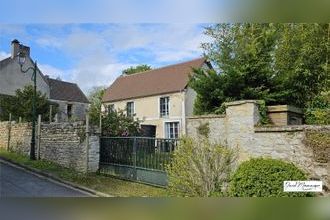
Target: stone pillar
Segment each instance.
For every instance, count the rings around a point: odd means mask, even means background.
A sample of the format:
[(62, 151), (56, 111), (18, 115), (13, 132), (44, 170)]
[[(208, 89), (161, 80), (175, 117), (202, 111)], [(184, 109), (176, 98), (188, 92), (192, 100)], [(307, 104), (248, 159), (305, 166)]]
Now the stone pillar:
[(255, 126), (259, 120), (259, 113), (257, 103), (257, 101), (253, 100), (244, 100), (242, 101), (238, 101), (226, 103), (226, 118), (225, 123), (227, 139), (227, 145), (232, 148), (238, 148), (240, 152), (239, 151), (240, 156), (239, 160), (243, 160), (247, 159), (248, 155), (246, 152), (249, 152), (248, 147), (254, 147), (253, 143)]

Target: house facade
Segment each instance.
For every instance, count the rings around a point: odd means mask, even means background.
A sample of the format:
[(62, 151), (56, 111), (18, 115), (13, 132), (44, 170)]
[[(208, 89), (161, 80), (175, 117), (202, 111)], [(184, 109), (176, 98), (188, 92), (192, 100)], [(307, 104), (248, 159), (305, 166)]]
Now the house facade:
[[(48, 100), (57, 105), (58, 111), (53, 120), (57, 122), (63, 122), (71, 120), (84, 120), (89, 104), (88, 100), (77, 84), (71, 83), (56, 79), (53, 79), (43, 74), (38, 67), (36, 77), (37, 85), (37, 89), (48, 98)], [(31, 79), (33, 70), (26, 73), (22, 73), (17, 60), (17, 54), (22, 50), (27, 56), (22, 69), (26, 69), (34, 65), (30, 55), (30, 48), (19, 43), (18, 39), (11, 42), (11, 56), (0, 61), (0, 96), (14, 96), (17, 89), (21, 89), (28, 85), (34, 85)]]
[(203, 58), (148, 71), (131, 75), (121, 76), (107, 89), (103, 99), (103, 111), (121, 110), (125, 111), (127, 115), (135, 118), (141, 121), (141, 126), (144, 131), (145, 136), (161, 138), (177, 138), (186, 133), (186, 117), (192, 116), (193, 112), (193, 104), (196, 97), (195, 91), (188, 86), (189, 76), (192, 72), (192, 68), (211, 68), (211, 65)]

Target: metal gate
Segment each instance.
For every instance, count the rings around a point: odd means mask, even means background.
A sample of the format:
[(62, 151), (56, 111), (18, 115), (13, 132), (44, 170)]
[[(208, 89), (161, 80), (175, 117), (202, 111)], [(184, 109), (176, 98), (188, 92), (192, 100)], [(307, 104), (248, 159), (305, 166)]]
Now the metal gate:
[(178, 140), (174, 139), (147, 138), (145, 137), (101, 137), (100, 150), (100, 172), (122, 178), (140, 182), (162, 186), (167, 186), (167, 182), (166, 167), (170, 162), (173, 152), (177, 146)]

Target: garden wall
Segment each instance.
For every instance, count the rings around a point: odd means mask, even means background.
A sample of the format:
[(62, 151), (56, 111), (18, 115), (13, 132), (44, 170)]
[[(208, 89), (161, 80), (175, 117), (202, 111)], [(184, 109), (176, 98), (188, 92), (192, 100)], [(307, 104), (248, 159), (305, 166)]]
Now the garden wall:
[(286, 126), (275, 126), (267, 127), (257, 126), (259, 121), (259, 112), (257, 102), (252, 100), (240, 101), (227, 103), (226, 116), (212, 116), (192, 117), (187, 119), (187, 135), (196, 138), (202, 138), (199, 130), (203, 124), (208, 124), (210, 129), (208, 137), (210, 141), (223, 144), (232, 148), (238, 148), (239, 152), (239, 162), (249, 159), (251, 157), (269, 157), (292, 162), (302, 169), (309, 173), (310, 178), (322, 180), (324, 185), (330, 188), (330, 181), (329, 177), (330, 169), (330, 156), (329, 147), (325, 150), (324, 155), (326, 159), (319, 161), (315, 151), (310, 147), (306, 145), (306, 135), (310, 132), (321, 132), (326, 135), (330, 135), (330, 126), (308, 126), (304, 125)]
[[(37, 138), (36, 149), (36, 155), (38, 155), (38, 142), (39, 144), (40, 159), (42, 159), (54, 162), (65, 167), (72, 168), (81, 172), (86, 172), (87, 164), (87, 145), (88, 147), (88, 170), (91, 172), (98, 170), (99, 156), (99, 132), (95, 129), (89, 128), (87, 132), (85, 124), (80, 123), (54, 123), (50, 124), (41, 124), (40, 129), (40, 137), (36, 133)], [(0, 122), (0, 148), (8, 149), (8, 138), (10, 134), (9, 150), (15, 152), (27, 155), (29, 155), (30, 150), (31, 132), (31, 124), (25, 123), (16, 123)]]

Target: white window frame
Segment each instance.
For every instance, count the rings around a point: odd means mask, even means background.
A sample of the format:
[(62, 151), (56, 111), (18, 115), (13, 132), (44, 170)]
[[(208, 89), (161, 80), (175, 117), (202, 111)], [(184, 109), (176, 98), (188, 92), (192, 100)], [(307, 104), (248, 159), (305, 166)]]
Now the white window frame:
[[(130, 101), (126, 102), (126, 115), (129, 117), (134, 117), (135, 115), (135, 102), (133, 101)], [(133, 107), (132, 105), (133, 108), (132, 109), (131, 107), (132, 113), (130, 116), (128, 110), (128, 104), (131, 103), (132, 103)]]
[[(163, 96), (159, 97), (158, 107), (159, 111), (159, 117), (161, 118), (165, 118), (169, 117), (170, 113), (170, 96)], [(166, 99), (166, 97), (168, 101), (167, 102), (167, 113), (166, 115), (162, 115), (161, 103), (161, 99)]]
[(169, 123), (177, 123), (178, 125), (178, 137), (176, 138), (179, 138), (181, 134), (181, 122), (177, 120), (173, 120), (169, 121), (164, 121), (163, 128), (164, 134), (164, 138), (171, 138), (167, 130), (167, 128), (166, 124)]

